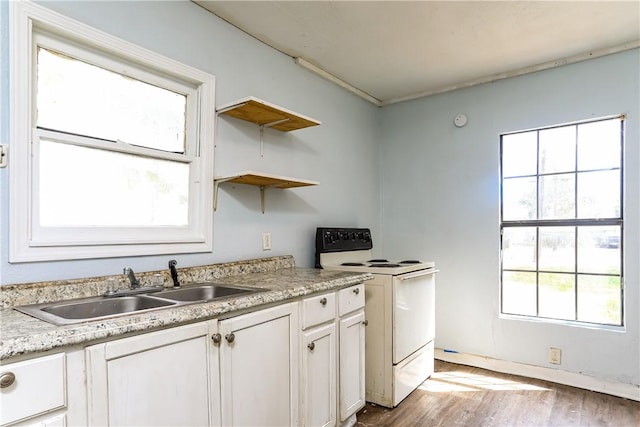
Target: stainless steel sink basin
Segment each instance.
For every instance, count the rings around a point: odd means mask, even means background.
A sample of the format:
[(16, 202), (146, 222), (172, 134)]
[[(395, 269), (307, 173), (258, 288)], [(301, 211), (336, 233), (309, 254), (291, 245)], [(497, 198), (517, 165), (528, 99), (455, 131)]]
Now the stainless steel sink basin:
[(190, 302), (203, 302), (257, 291), (261, 289), (249, 288), (244, 288), (224, 285), (206, 284), (202, 284), (202, 285), (187, 287), (180, 289), (159, 292), (153, 295), (159, 297), (177, 301)]
[(143, 296), (128, 296), (130, 297), (107, 298), (96, 301), (74, 303), (70, 304), (63, 304), (46, 307), (41, 310), (66, 319), (82, 319), (109, 316), (116, 314), (126, 313), (160, 307), (165, 307), (171, 305), (175, 305), (175, 302), (156, 299)]
[(218, 284), (201, 283), (178, 289), (172, 289), (155, 293), (130, 296), (107, 297), (103, 296), (29, 305), (15, 307), (16, 310), (56, 325), (64, 325), (117, 317), (161, 309), (211, 301), (265, 290), (257, 288), (248, 288)]
[(62, 325), (107, 318), (167, 307), (177, 305), (175, 301), (154, 298), (144, 295), (138, 296), (127, 296), (115, 298), (93, 297), (59, 302), (29, 305), (15, 308), (19, 311), (58, 325)]

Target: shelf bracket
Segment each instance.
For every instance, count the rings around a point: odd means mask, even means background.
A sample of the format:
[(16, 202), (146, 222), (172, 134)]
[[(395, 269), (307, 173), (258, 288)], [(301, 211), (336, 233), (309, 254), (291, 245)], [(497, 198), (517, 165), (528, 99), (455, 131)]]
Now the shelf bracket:
[(278, 120), (272, 122), (259, 125), (260, 135), (260, 156), (264, 158), (264, 127), (269, 128), (276, 125), (290, 120), (289, 118), (286, 118)]
[(214, 184), (213, 205), (213, 210), (216, 211), (217, 209), (218, 196), (219, 184), (233, 180), (237, 178), (237, 176), (233, 176), (233, 177), (214, 179)]
[(266, 186), (262, 185), (258, 188), (260, 188), (261, 209), (263, 214), (265, 213), (265, 190)]

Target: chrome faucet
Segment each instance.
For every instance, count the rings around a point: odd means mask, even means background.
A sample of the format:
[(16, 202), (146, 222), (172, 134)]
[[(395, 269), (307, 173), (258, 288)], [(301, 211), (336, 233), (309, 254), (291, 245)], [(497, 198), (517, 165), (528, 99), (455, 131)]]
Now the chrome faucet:
[(131, 269), (133, 268), (125, 267), (123, 271), (125, 275), (127, 275), (129, 279), (130, 283), (130, 289), (137, 289), (140, 287), (140, 283), (138, 279), (135, 276), (134, 271)]

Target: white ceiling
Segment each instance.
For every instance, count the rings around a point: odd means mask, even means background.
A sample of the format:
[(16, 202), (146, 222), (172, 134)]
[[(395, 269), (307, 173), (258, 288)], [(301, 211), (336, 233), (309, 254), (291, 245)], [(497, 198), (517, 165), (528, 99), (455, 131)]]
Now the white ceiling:
[(301, 58), (300, 65), (310, 64), (312, 69), (379, 105), (383, 105), (574, 62), (640, 46), (640, 0), (624, 1), (315, 1), (237, 1), (195, 1), (200, 5), (247, 33), (291, 57)]

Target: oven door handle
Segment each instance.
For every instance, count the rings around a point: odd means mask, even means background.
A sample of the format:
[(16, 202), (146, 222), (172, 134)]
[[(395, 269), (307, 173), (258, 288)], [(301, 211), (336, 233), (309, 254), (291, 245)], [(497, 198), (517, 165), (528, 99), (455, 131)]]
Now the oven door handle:
[(440, 270), (432, 269), (427, 269), (425, 270), (421, 270), (413, 273), (409, 273), (397, 276), (398, 280), (407, 280), (412, 279), (418, 277), (424, 276), (429, 274), (433, 274), (439, 271)]

